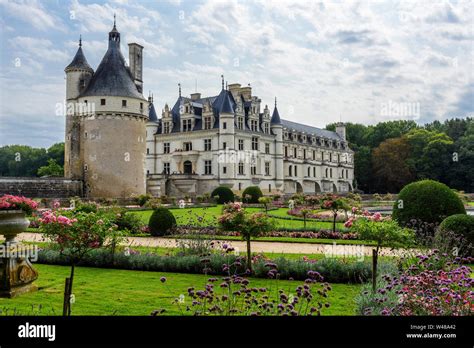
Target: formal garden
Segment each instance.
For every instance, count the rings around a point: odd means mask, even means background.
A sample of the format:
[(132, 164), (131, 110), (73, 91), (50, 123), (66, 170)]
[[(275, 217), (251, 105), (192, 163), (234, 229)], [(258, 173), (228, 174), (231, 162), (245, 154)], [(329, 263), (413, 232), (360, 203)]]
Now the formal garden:
[[(472, 315), (474, 311), (473, 273), (474, 261), (474, 217), (472, 211), (473, 197), (453, 190), (437, 181), (423, 180), (406, 185), (397, 195), (372, 195), (367, 198), (353, 192), (345, 195), (328, 194), (281, 196), (264, 196), (257, 187), (249, 187), (237, 197), (229, 188), (219, 187), (207, 195), (195, 197), (135, 197), (133, 202), (89, 201), (73, 198), (69, 200), (37, 200), (7, 195), (0, 198), (0, 232), (5, 238), (3, 262), (8, 258), (19, 263), (10, 274), (21, 274), (15, 283), (15, 275), (2, 282), (1, 315), (323, 315)], [(27, 261), (8, 254), (9, 248), (21, 246), (32, 252)]]

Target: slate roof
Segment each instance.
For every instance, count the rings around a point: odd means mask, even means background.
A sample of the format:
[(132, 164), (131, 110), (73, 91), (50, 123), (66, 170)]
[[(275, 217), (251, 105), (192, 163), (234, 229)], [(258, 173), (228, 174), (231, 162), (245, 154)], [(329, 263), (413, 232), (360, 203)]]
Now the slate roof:
[(180, 132), (180, 107), (189, 102), (194, 109), (195, 124), (193, 130), (202, 130), (202, 110), (205, 104), (209, 103), (212, 108), (215, 120), (213, 128), (218, 128), (219, 124), (219, 115), (222, 113), (229, 113), (234, 114), (236, 104), (230, 91), (224, 89), (218, 96), (206, 97), (193, 100), (187, 97), (179, 97), (171, 110), (173, 126), (172, 132)]
[(88, 63), (81, 46), (80, 45), (76, 54), (71, 62), (65, 69), (66, 72), (70, 69), (80, 69), (89, 70), (93, 73), (93, 70)]
[[(229, 113), (234, 114), (237, 105), (230, 91), (223, 89), (218, 96), (208, 97), (193, 100), (190, 98), (180, 96), (171, 110), (173, 124), (173, 128), (171, 132), (180, 132), (180, 107), (188, 102), (194, 107), (195, 126), (194, 126), (193, 130), (202, 130), (202, 109), (204, 104), (210, 103), (212, 107), (215, 118), (215, 122), (213, 128), (219, 128), (219, 117), (221, 113)], [(308, 134), (313, 134), (316, 136), (339, 141), (343, 141), (343, 139), (335, 132), (330, 131), (282, 119), (280, 117), (277, 107), (275, 106), (271, 119), (271, 124), (280, 124), (284, 127), (299, 132), (304, 132)], [(246, 112), (245, 123), (245, 129), (249, 129), (247, 123), (248, 116)], [(262, 113), (258, 116), (260, 120), (259, 127), (262, 120)], [(246, 109), (251, 106), (246, 106), (245, 102), (243, 102), (245, 110)]]
[(131, 97), (140, 99), (144, 99), (143, 95), (138, 90), (132, 78), (130, 71), (120, 50), (120, 40), (116, 41), (111, 39), (111, 34), (119, 35), (114, 25), (113, 31), (109, 34), (109, 47), (91, 80), (87, 88), (80, 96), (114, 96)]
[(281, 124), (281, 121), (279, 113), (277, 107), (275, 106), (271, 119), (271, 124)]
[(150, 103), (149, 106), (149, 112), (148, 114), (149, 118), (149, 122), (158, 122), (158, 119), (153, 103)]
[(332, 131), (322, 129), (315, 127), (302, 124), (282, 119), (281, 122), (282, 126), (289, 129), (293, 129), (299, 132), (304, 132), (308, 134), (313, 134), (320, 137), (323, 137), (335, 140), (339, 140), (339, 141), (343, 140), (338, 134)]
[(217, 98), (212, 105), (214, 110), (220, 114), (223, 113), (227, 113), (234, 114), (236, 103), (230, 91), (223, 89)]

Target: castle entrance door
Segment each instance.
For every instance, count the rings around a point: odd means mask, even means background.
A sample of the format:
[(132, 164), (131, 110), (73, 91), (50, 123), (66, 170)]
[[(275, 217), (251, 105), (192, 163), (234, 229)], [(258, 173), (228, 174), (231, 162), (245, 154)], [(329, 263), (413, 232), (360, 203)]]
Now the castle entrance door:
[(185, 161), (183, 165), (183, 168), (184, 174), (192, 174), (193, 170), (192, 166), (192, 162), (190, 161)]

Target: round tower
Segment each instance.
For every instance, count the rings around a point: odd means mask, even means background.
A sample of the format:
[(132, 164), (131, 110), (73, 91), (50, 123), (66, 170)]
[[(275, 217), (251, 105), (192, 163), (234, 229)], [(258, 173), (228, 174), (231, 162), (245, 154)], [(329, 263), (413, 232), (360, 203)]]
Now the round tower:
[[(79, 147), (85, 196), (92, 198), (128, 198), (146, 193), (146, 171), (145, 167), (146, 145), (146, 125), (148, 118), (148, 103), (137, 86), (135, 80), (132, 69), (127, 66), (120, 49), (120, 34), (117, 29), (114, 20), (114, 26), (109, 34), (108, 49), (97, 69), (84, 91), (78, 96), (77, 102), (82, 105), (89, 105), (91, 110), (80, 114), (80, 134)], [(134, 69), (141, 69), (141, 60), (135, 63)]]

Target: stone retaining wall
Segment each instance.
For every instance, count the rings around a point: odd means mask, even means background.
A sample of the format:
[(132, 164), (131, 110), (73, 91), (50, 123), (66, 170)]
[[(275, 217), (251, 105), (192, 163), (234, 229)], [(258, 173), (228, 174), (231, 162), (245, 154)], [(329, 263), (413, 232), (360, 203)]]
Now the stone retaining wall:
[(38, 178), (30, 177), (32, 178), (22, 177), (0, 177), (0, 195), (6, 194), (19, 195), (31, 198), (64, 198), (76, 196), (82, 197), (83, 193), (83, 182), (78, 180), (73, 180), (62, 178)]

